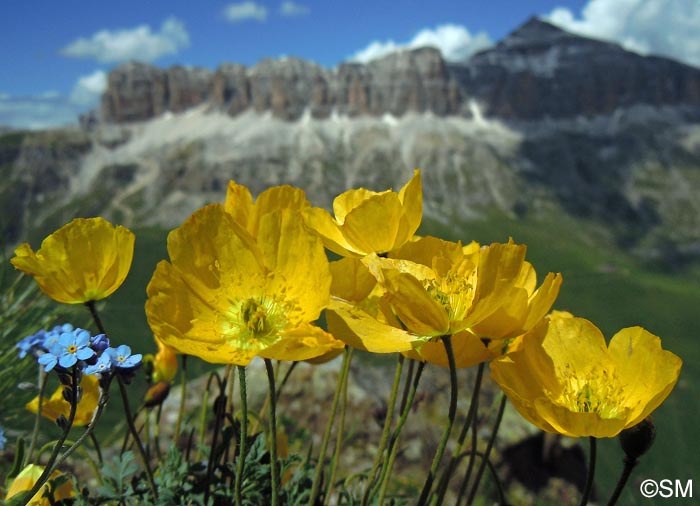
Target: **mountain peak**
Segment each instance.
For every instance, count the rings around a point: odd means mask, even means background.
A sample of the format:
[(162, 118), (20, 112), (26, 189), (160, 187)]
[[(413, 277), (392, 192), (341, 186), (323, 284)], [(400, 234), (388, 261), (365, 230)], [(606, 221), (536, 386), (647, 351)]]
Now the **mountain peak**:
[(559, 44), (565, 41), (582, 40), (586, 40), (586, 38), (570, 33), (555, 25), (536, 16), (534, 15), (498, 43), (497, 47), (510, 49), (525, 46), (539, 46), (541, 45), (550, 46)]

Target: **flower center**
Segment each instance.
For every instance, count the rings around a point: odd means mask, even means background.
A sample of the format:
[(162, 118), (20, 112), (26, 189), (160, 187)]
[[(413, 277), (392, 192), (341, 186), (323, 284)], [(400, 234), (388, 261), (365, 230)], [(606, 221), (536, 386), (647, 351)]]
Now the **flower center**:
[(279, 338), (279, 333), (287, 326), (287, 320), (284, 309), (279, 303), (272, 299), (264, 297), (252, 297), (234, 304), (228, 312), (227, 317), (223, 323), (223, 337), (235, 347), (247, 350), (259, 350), (275, 343)]
[(450, 321), (460, 321), (465, 319), (471, 306), (474, 296), (475, 283), (473, 283), (470, 275), (454, 271), (450, 271), (445, 276), (433, 279), (425, 279), (425, 287), (429, 294), (434, 300), (442, 305), (447, 313)]
[(622, 407), (621, 403), (623, 398), (623, 393), (615, 379), (606, 369), (590, 371), (587, 375), (581, 377), (573, 374), (565, 374), (562, 393), (559, 402), (573, 412), (582, 413), (597, 413), (601, 418), (608, 419), (617, 417)]
[(78, 347), (74, 344), (67, 346), (68, 347), (66, 349), (68, 353), (73, 354), (77, 352), (78, 351)]

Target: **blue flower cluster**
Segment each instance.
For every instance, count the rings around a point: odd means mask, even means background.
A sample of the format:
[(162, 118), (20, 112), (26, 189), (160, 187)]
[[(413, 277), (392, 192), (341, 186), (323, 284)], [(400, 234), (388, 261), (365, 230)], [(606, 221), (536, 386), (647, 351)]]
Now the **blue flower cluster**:
[(1, 426), (0, 428), (0, 451), (3, 451), (7, 442), (7, 440), (4, 434), (4, 430)]
[(19, 350), (19, 357), (23, 358), (28, 355), (34, 356), (47, 373), (55, 368), (60, 372), (76, 366), (86, 374), (98, 374), (102, 376), (109, 376), (115, 372), (129, 377), (142, 362), (142, 354), (131, 354), (131, 349), (125, 344), (112, 349), (108, 338), (105, 334), (91, 335), (87, 330), (76, 328), (69, 324), (57, 326), (49, 331), (41, 330), (35, 334), (24, 338), (16, 345)]

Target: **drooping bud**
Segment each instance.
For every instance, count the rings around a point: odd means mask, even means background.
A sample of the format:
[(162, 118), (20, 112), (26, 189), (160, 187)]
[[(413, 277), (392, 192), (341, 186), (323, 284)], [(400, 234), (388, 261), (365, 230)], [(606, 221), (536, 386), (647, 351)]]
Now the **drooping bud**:
[(150, 408), (162, 404), (168, 396), (170, 388), (170, 383), (163, 381), (161, 381), (151, 386), (147, 391), (144, 398), (144, 406)]
[(626, 455), (628, 460), (635, 461), (649, 450), (654, 441), (656, 432), (651, 417), (647, 417), (643, 421), (636, 425), (622, 431), (619, 435), (619, 440), (622, 448)]

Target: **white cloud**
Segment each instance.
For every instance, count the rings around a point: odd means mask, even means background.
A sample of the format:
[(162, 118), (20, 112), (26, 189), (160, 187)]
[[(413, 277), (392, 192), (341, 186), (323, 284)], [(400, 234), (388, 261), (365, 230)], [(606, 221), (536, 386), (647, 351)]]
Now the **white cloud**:
[(163, 22), (158, 32), (153, 32), (149, 26), (143, 25), (130, 29), (108, 30), (102, 30), (94, 34), (89, 38), (79, 38), (62, 49), (61, 53), (65, 56), (94, 59), (100, 62), (121, 62), (130, 60), (153, 61), (165, 55), (175, 54), (181, 49), (188, 47), (190, 43), (189, 35), (183, 23), (174, 17), (170, 17)]
[(0, 126), (5, 125), (20, 129), (42, 129), (58, 127), (77, 123), (79, 115), (98, 106), (100, 97), (107, 85), (107, 74), (101, 70), (97, 70), (90, 74), (79, 77), (74, 86), (70, 95), (63, 94), (56, 91), (47, 91), (31, 95), (11, 95), (0, 92)]
[(619, 42), (625, 48), (644, 54), (655, 54), (671, 57), (700, 67), (700, 2), (696, 0), (589, 0), (578, 19), (568, 8), (559, 7), (551, 11), (545, 18), (567, 30), (587, 36)]
[(290, 17), (297, 16), (302, 16), (308, 14), (310, 11), (309, 7), (305, 5), (298, 4), (292, 1), (286, 1), (281, 4), (279, 11), (281, 15)]
[(245, 2), (229, 4), (224, 9), (224, 15), (230, 22), (238, 22), (248, 20), (256, 20), (261, 22), (267, 19), (268, 12), (266, 7), (251, 1), (247, 1)]
[(107, 73), (101, 70), (97, 70), (91, 74), (80, 77), (72, 90), (70, 97), (71, 102), (77, 105), (84, 106), (93, 106), (97, 105), (99, 99), (106, 88), (107, 84)]
[(49, 128), (71, 124), (76, 124), (78, 115), (82, 111), (64, 96), (53, 93), (43, 93), (38, 95), (28, 96), (11, 96), (4, 93), (0, 98), (0, 124), (20, 129), (40, 129)]
[(352, 55), (350, 59), (364, 63), (401, 49), (412, 49), (425, 46), (432, 46), (438, 48), (446, 60), (453, 61), (463, 61), (476, 52), (492, 45), (490, 37), (484, 32), (473, 35), (463, 26), (451, 24), (445, 24), (432, 29), (427, 27), (418, 32), (409, 42), (399, 43), (392, 40), (382, 41), (374, 41), (366, 47)]

